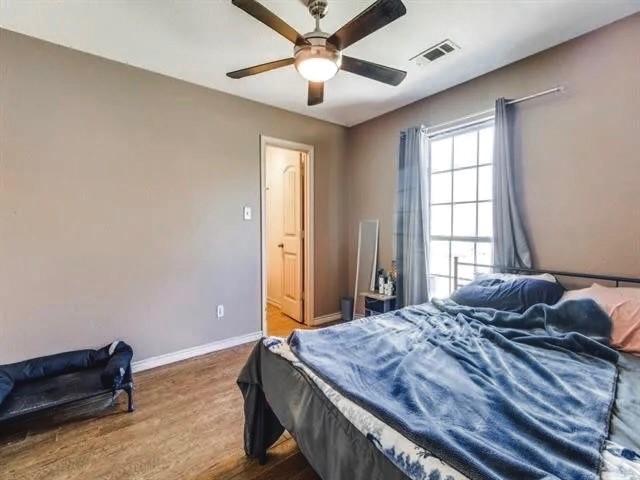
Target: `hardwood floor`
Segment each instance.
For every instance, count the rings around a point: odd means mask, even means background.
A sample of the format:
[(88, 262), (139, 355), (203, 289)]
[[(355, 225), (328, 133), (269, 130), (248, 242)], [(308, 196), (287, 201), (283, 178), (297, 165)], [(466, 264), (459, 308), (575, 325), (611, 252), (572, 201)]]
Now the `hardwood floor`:
[(235, 383), (237, 376), (253, 345), (246, 345), (152, 370), (135, 375), (137, 411), (126, 413), (124, 396), (119, 397), (117, 407), (105, 410), (99, 418), (80, 419), (59, 424), (39, 421), (24, 432), (3, 431), (0, 435), (0, 480), (91, 480), (95, 479), (116, 480), (186, 479), (203, 480), (319, 480), (299, 451), (293, 439), (286, 433), (270, 451), (267, 464), (263, 466), (244, 456), (242, 434), (243, 424), (242, 397)]
[(290, 318), (282, 313), (280, 309), (268, 303), (267, 308), (267, 335), (286, 337), (295, 329), (307, 329), (311, 328)]

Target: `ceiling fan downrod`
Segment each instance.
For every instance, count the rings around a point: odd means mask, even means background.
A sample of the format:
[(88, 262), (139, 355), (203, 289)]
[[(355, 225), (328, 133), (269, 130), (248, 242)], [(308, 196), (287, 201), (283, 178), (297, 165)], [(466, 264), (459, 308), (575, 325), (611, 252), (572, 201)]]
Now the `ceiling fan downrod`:
[(308, 9), (311, 15), (315, 18), (316, 22), (316, 29), (319, 30), (319, 20), (325, 17), (328, 9), (328, 0), (309, 0), (308, 5)]

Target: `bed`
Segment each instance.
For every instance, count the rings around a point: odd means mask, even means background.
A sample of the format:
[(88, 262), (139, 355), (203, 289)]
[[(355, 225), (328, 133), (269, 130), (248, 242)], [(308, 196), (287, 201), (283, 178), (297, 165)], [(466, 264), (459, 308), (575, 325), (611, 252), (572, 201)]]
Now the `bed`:
[[(640, 479), (640, 392), (640, 357), (615, 352), (606, 345), (603, 312), (596, 305), (583, 300), (558, 306), (535, 305), (532, 313), (516, 314), (465, 307), (446, 301), (416, 306), (314, 332), (296, 332), (287, 340), (271, 337), (257, 343), (238, 380), (245, 399), (245, 452), (266, 462), (268, 449), (286, 429), (290, 432), (314, 470), (325, 480), (392, 479), (466, 480), (507, 478)], [(407, 358), (424, 358), (424, 352), (460, 347), (460, 339), (450, 331), (473, 332), (472, 324), (491, 337), (496, 326), (502, 338), (516, 341), (516, 350), (511, 343), (487, 360), (488, 349), (471, 358), (465, 353), (453, 368), (437, 356), (413, 365)], [(557, 272), (558, 276), (640, 284), (640, 279)], [(533, 350), (532, 377), (527, 379), (527, 389), (519, 389), (521, 364), (527, 366)], [(374, 377), (389, 364), (394, 378)], [(547, 336), (537, 323), (543, 317), (549, 326)], [(450, 373), (459, 367), (468, 372), (457, 377)], [(397, 392), (398, 385), (409, 385), (409, 391)], [(447, 324), (436, 336), (432, 334), (443, 322)], [(469, 372), (479, 372), (468, 386)]]

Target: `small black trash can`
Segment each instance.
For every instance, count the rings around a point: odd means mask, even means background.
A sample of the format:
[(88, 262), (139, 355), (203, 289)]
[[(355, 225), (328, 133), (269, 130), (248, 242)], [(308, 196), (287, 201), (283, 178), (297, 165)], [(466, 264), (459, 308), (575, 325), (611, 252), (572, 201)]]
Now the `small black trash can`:
[(341, 302), (342, 321), (351, 321), (353, 318), (353, 309), (354, 301), (353, 297), (342, 297)]

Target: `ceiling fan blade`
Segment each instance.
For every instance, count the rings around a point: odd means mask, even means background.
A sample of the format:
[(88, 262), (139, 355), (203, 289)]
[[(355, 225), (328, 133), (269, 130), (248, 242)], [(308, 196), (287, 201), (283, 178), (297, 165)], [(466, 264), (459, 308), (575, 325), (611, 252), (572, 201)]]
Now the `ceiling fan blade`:
[(308, 82), (308, 106), (312, 106), (317, 105), (323, 102), (324, 90), (324, 82)]
[(399, 85), (403, 81), (406, 76), (406, 72), (404, 71), (355, 58), (343, 55), (342, 60), (341, 69), (349, 72), (375, 80), (384, 83), (395, 86)]
[(272, 70), (293, 64), (294, 62), (294, 58), (288, 58), (253, 66), (239, 70), (227, 73), (227, 76), (234, 79), (238, 79)]
[(378, 0), (355, 17), (331, 36), (327, 41), (334, 45), (338, 48), (337, 49), (342, 50), (388, 24), (392, 22), (406, 13), (406, 8), (401, 0)]
[(304, 44), (308, 44), (309, 42), (293, 28), (261, 4), (254, 0), (232, 0), (233, 4), (280, 34), (296, 45)]

